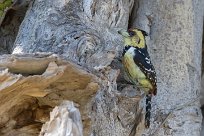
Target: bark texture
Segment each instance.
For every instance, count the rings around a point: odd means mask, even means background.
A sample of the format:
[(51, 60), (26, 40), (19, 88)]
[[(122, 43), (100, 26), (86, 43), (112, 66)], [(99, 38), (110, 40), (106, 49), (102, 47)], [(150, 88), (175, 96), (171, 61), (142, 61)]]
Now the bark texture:
[[(61, 106), (55, 108), (50, 117), (50, 123), (48, 122), (43, 128), (41, 134), (50, 135), (50, 129), (55, 128), (61, 125), (62, 126), (67, 125), (61, 135), (70, 135), (76, 133), (81, 134), (82, 129), (79, 125), (81, 120), (79, 115), (71, 115), (75, 113), (78, 113), (74, 107), (73, 103), (67, 102), (62, 102), (65, 100), (70, 100), (75, 102), (75, 106), (79, 108), (82, 116), (82, 120), (87, 123), (84, 126), (84, 133), (88, 133), (90, 124), (90, 120), (88, 117), (87, 111), (91, 109), (90, 103), (94, 95), (99, 87), (95, 76), (82, 70), (82, 68), (71, 63), (59, 59), (56, 55), (42, 54), (28, 54), (26, 55), (5, 55), (0, 57), (0, 61), (1, 73), (0, 78), (1, 82), (0, 89), (1, 89), (0, 96), (1, 102), (0, 109), (2, 109), (0, 113), (1, 118), (0, 123), (1, 125), (0, 134), (5, 136), (14, 135), (24, 135), (29, 136), (38, 135), (42, 126), (42, 124), (49, 120), (49, 113), (54, 107), (63, 103)], [(62, 131), (62, 127), (60, 127), (53, 132), (52, 136), (59, 131)]]
[[(199, 136), (201, 127), (201, 116), (199, 100), (201, 70), (200, 66), (201, 60), (201, 47), (202, 23), (203, 11), (201, 14), (203, 1), (201, 0), (181, 0), (173, 1), (151, 0), (81, 0), (35, 0), (30, 6), (20, 28), (14, 44), (11, 48), (14, 54), (23, 54), (24, 58), (20, 55), (3, 56), (2, 61), (2, 79), (5, 83), (0, 93), (2, 100), (6, 101), (6, 95), (9, 91), (16, 92), (8, 95), (8, 99), (15, 95), (15, 102), (9, 100), (10, 103), (1, 104), (3, 108), (9, 106), (1, 114), (9, 113), (0, 123), (2, 127), (1, 132), (3, 136), (9, 130), (11, 135), (20, 135), (25, 129), (28, 135), (38, 135), (39, 130), (44, 122), (48, 121), (43, 127), (40, 134), (45, 135), (54, 134), (63, 129), (64, 124), (70, 127), (62, 134), (80, 133), (81, 129), (72, 117), (66, 119), (71, 112), (65, 108), (71, 105), (74, 109), (79, 108), (83, 125), (83, 131), (84, 135), (102, 136), (117, 136), (152, 135), (161, 136), (170, 135), (179, 136), (183, 135), (188, 136)], [(148, 32), (150, 36), (146, 39), (152, 62), (156, 69), (158, 80), (158, 95), (154, 97), (152, 113), (151, 128), (145, 131), (144, 127), (142, 107), (144, 107), (144, 102), (140, 92), (133, 86), (126, 83), (123, 78), (121, 69), (122, 37), (116, 33), (122, 28), (128, 28), (128, 26), (142, 29)], [(30, 118), (20, 121), (16, 117), (22, 118), (24, 111), (29, 111)], [(45, 118), (55, 105), (61, 105), (55, 108), (51, 114), (50, 122)], [(35, 52), (50, 52), (58, 55), (40, 55)], [(67, 99), (75, 102), (75, 108), (73, 104), (67, 103), (60, 104)], [(23, 105), (16, 108), (18, 112), (10, 113), (16, 105)], [(55, 131), (51, 132), (53, 126), (52, 122), (60, 126), (54, 125)], [(26, 88), (16, 88), (16, 84)], [(31, 117), (33, 122), (28, 122)], [(9, 88), (5, 92), (4, 88)], [(62, 116), (64, 112), (66, 116)]]
[[(48, 0), (44, 1), (36, 0), (29, 9), (23, 22), (14, 45), (15, 47), (13, 52), (14, 54), (18, 53), (51, 52), (58, 54), (63, 58), (67, 59), (83, 67), (98, 77), (98, 81), (100, 81), (100, 88), (95, 98), (92, 103), (92, 110), (88, 110), (92, 121), (89, 134), (98, 135), (134, 135), (138, 126), (142, 119), (141, 109), (139, 107), (140, 95), (137, 94), (136, 90), (121, 83), (115, 84), (119, 74), (120, 60), (114, 58), (119, 56), (117, 52), (121, 53), (122, 49), (122, 38), (117, 34), (117, 30), (123, 28), (127, 28), (129, 15), (133, 4), (133, 0), (129, 1), (122, 0), (104, 1), (91, 1), (83, 0), (85, 1), (60, 0), (54, 1)], [(118, 91), (117, 87), (122, 88)], [(140, 130), (142, 130), (142, 124)]]
[[(63, 136), (67, 135), (78, 136), (83, 136), (83, 128), (82, 124), (79, 110), (76, 108), (75, 107), (73, 102), (66, 101), (61, 104), (61, 105), (54, 108), (53, 110), (50, 114), (50, 121), (43, 125), (39, 136), (54, 136), (58, 135)], [(57, 130), (59, 131), (56, 131)]]
[[(135, 12), (136, 18), (132, 25), (138, 27), (142, 27), (144, 30), (149, 31), (150, 37), (148, 41), (149, 48), (153, 63), (155, 66), (158, 78), (158, 94), (154, 100), (155, 105), (153, 109), (155, 115), (154, 121), (156, 126), (161, 123), (163, 119), (158, 117), (165, 117), (167, 114), (172, 113), (171, 115), (159, 131), (157, 131), (155, 135), (171, 135), (178, 136), (182, 135), (189, 136), (193, 135), (200, 136), (201, 122), (202, 118), (199, 107), (200, 88), (201, 68), (201, 51), (203, 14), (203, 0), (198, 0), (194, 1), (190, 0), (185, 1), (181, 0), (177, 1), (143, 0), (138, 2), (139, 8)], [(147, 133), (151, 133), (151, 131)]]

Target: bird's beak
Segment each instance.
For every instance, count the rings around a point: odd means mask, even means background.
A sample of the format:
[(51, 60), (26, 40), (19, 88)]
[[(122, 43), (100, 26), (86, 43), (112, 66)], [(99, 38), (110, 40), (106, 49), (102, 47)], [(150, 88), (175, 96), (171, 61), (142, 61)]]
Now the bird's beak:
[(123, 30), (119, 30), (118, 33), (125, 37), (129, 37), (130, 36), (128, 32), (126, 31), (128, 30), (121, 29)]

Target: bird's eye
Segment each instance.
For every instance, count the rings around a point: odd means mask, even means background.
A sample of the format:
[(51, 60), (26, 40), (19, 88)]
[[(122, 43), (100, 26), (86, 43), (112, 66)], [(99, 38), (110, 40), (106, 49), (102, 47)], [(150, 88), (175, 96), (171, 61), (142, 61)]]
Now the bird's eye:
[(135, 35), (135, 32), (133, 31), (129, 31), (130, 38), (131, 37)]

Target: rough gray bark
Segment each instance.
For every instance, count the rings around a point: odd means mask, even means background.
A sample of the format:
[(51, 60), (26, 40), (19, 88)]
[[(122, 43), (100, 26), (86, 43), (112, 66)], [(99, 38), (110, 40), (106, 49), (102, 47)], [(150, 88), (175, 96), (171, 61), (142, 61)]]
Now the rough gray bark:
[[(201, 100), (200, 101), (201, 105), (202, 115), (204, 115), (204, 77), (202, 74), (201, 83)], [(202, 121), (202, 125), (201, 136), (204, 135), (204, 118)], [(204, 68), (203, 65), (202, 68)]]
[[(202, 71), (201, 86), (201, 101), (200, 99), (201, 102), (201, 107), (203, 117), (204, 115), (204, 34), (203, 34), (202, 49)], [(204, 135), (204, 118), (202, 121), (202, 125), (201, 136)], [(203, 28), (203, 33), (204, 31), (204, 26)], [(204, 24), (204, 19), (203, 22)], [(203, 11), (204, 13), (204, 10)]]
[[(203, 1), (201, 0), (191, 1), (193, 0), (181, 1), (183, 0), (174, 1), (141, 0), (143, 1), (139, 1), (139, 7), (137, 10), (137, 17), (135, 21), (132, 25), (134, 26), (141, 27), (149, 32), (150, 38), (148, 42), (149, 48), (153, 63), (155, 66), (158, 78), (158, 94), (153, 103), (157, 104), (153, 107), (154, 119), (154, 127), (161, 123), (158, 117), (160, 114), (164, 117), (172, 111), (172, 116), (168, 118), (168, 119), (156, 135), (175, 135), (179, 136), (183, 135), (187, 136), (200, 135), (201, 119), (202, 118), (199, 107), (200, 88), (201, 68), (201, 51), (203, 14)], [(147, 27), (150, 26), (150, 29)]]
[[(80, 111), (82, 115), (83, 124), (85, 128), (84, 135), (109, 135), (113, 136), (140, 135), (143, 133), (147, 135), (183, 135), (187, 136), (195, 135), (199, 135), (201, 126), (201, 116), (198, 99), (199, 95), (201, 70), (200, 68), (201, 54), (197, 52), (201, 50), (201, 39), (202, 15), (200, 11), (202, 10), (202, 0), (170, 1), (146, 0), (137, 1), (131, 0), (54, 0), (35, 0), (35, 2), (31, 5), (21, 26), (15, 42), (13, 54), (20, 53), (50, 52), (58, 54), (63, 58), (81, 66), (84, 70), (88, 71), (96, 76), (99, 85), (98, 92), (90, 103), (80, 101), (79, 106), (91, 105), (91, 109), (82, 108)], [(131, 27), (137, 27), (141, 29), (146, 30), (149, 34), (147, 41), (152, 61), (156, 69), (158, 80), (158, 95), (154, 97), (152, 114), (153, 113), (151, 129), (144, 131), (142, 111), (143, 103), (139, 103), (141, 97), (139, 91), (133, 91), (133, 86), (126, 84), (119, 69), (121, 68), (120, 57), (122, 50), (122, 39), (116, 32), (122, 28), (126, 28)], [(51, 103), (48, 98), (39, 98), (38, 100), (47, 104)], [(66, 87), (57, 87), (61, 92), (66, 91)], [(66, 95), (66, 99), (72, 100), (72, 95)], [(50, 87), (51, 91), (56, 92)], [(164, 121), (167, 115), (168, 119)], [(132, 7), (134, 12), (131, 12)], [(131, 14), (129, 21), (130, 12)]]
[[(58, 1), (35, 1), (32, 6), (28, 11), (21, 27), (15, 43), (15, 48), (13, 53), (22, 53), (45, 52), (49, 51), (60, 55), (64, 58), (71, 60), (87, 69), (94, 74), (99, 77), (100, 84), (100, 88), (96, 97), (92, 104), (92, 111), (88, 111), (90, 115), (92, 122), (89, 134), (98, 135), (127, 135), (132, 132), (134, 134), (136, 130), (133, 130), (142, 120), (141, 110), (139, 110), (139, 103), (140, 97), (132, 98), (127, 97), (126, 95), (132, 96), (136, 95), (134, 91), (129, 91), (133, 93), (133, 94), (127, 92), (132, 88), (127, 88), (123, 89), (123, 92), (118, 92), (116, 81), (119, 73), (118, 69), (112, 69), (107, 65), (110, 65), (116, 55), (118, 55), (118, 51), (122, 51), (121, 38), (116, 32), (121, 28), (127, 28), (128, 24), (128, 20), (131, 8), (133, 5), (133, 1), (127, 1), (123, 0), (111, 1)], [(116, 59), (115, 63), (121, 65)], [(84, 121), (85, 125), (88, 122)]]

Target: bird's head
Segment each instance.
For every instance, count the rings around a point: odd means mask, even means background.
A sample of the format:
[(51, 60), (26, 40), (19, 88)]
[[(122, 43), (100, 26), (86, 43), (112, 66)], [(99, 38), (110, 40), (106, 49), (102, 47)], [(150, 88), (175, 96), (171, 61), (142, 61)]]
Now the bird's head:
[(122, 35), (124, 38), (124, 46), (131, 46), (141, 48), (145, 48), (146, 44), (145, 43), (145, 36), (147, 36), (147, 33), (144, 31), (134, 28), (135, 29), (130, 29), (126, 31), (127, 30), (121, 30), (117, 32)]

